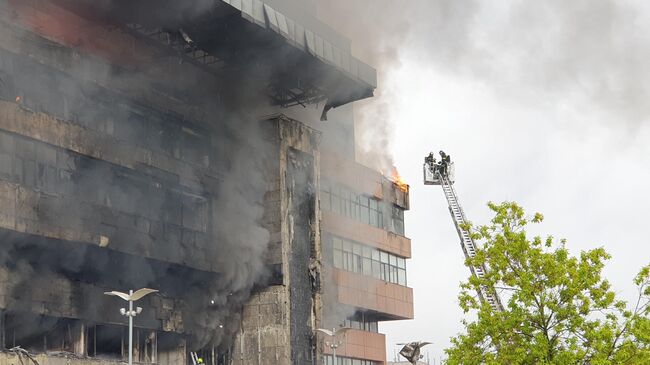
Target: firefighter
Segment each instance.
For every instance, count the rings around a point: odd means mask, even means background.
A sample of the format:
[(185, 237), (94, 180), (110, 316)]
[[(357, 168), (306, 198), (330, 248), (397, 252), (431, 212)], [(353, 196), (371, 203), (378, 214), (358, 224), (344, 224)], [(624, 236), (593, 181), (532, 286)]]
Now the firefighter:
[(439, 153), (441, 157), (440, 168), (439, 168), (441, 176), (446, 176), (448, 171), (448, 165), (450, 161), (450, 157), (445, 152), (441, 150)]
[(428, 165), (428, 166), (434, 177), (437, 175), (438, 169), (438, 165), (435, 157), (434, 156), (433, 152), (432, 152), (426, 157), (425, 158), (425, 164)]
[(203, 358), (199, 357), (198, 359), (197, 357), (197, 364), (204, 364), (204, 362)]

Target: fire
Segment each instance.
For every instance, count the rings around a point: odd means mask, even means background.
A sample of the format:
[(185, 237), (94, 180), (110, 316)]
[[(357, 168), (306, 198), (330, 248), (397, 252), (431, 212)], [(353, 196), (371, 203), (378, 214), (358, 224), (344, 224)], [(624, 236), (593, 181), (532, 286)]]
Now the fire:
[(20, 103), (22, 99), (20, 96), (16, 96), (15, 101), (18, 103)]
[(396, 186), (401, 190), (405, 192), (407, 192), (409, 188), (409, 186), (403, 179), (395, 167), (393, 167), (391, 173), (391, 179)]

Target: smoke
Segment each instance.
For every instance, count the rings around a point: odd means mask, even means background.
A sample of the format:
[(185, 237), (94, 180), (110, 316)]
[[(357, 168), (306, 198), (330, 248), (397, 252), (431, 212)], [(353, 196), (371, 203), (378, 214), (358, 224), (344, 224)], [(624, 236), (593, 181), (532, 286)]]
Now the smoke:
[[(263, 285), (268, 273), (265, 257), (269, 241), (269, 233), (262, 223), (264, 212), (264, 196), (269, 187), (270, 174), (268, 170), (269, 158), (272, 154), (272, 144), (264, 139), (254, 108), (249, 108), (250, 114), (239, 111), (227, 115), (218, 128), (215, 132), (218, 155), (227, 158), (222, 161), (222, 177), (217, 188), (212, 212), (213, 236), (216, 247), (214, 261), (221, 275), (219, 280), (207, 284), (210, 295), (200, 306), (199, 311), (189, 313), (188, 317), (196, 326), (205, 330), (197, 332), (204, 337), (199, 337), (197, 347), (201, 348), (210, 343), (223, 349), (228, 349), (239, 328), (241, 311), (255, 286)], [(263, 101), (257, 100), (246, 100), (239, 110), (246, 110), (245, 105), (258, 105)], [(206, 287), (197, 287), (195, 295), (200, 298)]]
[[(402, 2), (360, 0), (350, 4), (344, 1), (329, 1), (321, 5), (321, 14), (352, 38), (353, 44), (362, 47), (355, 50), (377, 66), (382, 80), (398, 65), (401, 56), (419, 60), (421, 67), (480, 81), (498, 94), (519, 102), (543, 102), (554, 104), (588, 105), (627, 123), (630, 127), (647, 120), (650, 72), (645, 64), (650, 52), (650, 5), (643, 1), (582, 0), (569, 2), (558, 0), (535, 2), (516, 0), (495, 3), (472, 0), (418, 0)], [(400, 95), (392, 94), (378, 102), (389, 106)], [(380, 51), (366, 51), (373, 48)]]
[(389, 175), (394, 164), (391, 150), (395, 127), (392, 121), (394, 116), (390, 101), (400, 96), (385, 85), (386, 77), (392, 70), (400, 66), (400, 57), (401, 47), (411, 28), (408, 17), (399, 16), (403, 10), (403, 2), (363, 0), (355, 1), (334, 0), (318, 2), (318, 16), (326, 23), (352, 39), (352, 54), (378, 70), (378, 87), (373, 98), (355, 103), (355, 121), (357, 145), (357, 157), (359, 161), (368, 166)]
[[(14, 157), (13, 166), (23, 166), (23, 160), (32, 159), (40, 167), (52, 159), (57, 175), (65, 173), (66, 181), (58, 178), (49, 186), (38, 186), (36, 190), (46, 193), (22, 202), (22, 210), (31, 212), (34, 226), (84, 232), (108, 238), (107, 248), (87, 250), (81, 243), (65, 251), (71, 255), (54, 254), (43, 239), (12, 235), (1, 236), (0, 266), (12, 266), (11, 281), (6, 286), (7, 291), (27, 301), (48, 285), (43, 280), (76, 282), (86, 280), (109, 289), (123, 291), (144, 286), (160, 289), (162, 297), (183, 298), (183, 330), (193, 335), (190, 345), (193, 350), (211, 346), (227, 349), (239, 328), (242, 307), (256, 286), (264, 286), (268, 275), (265, 257), (270, 235), (262, 223), (264, 196), (269, 187), (268, 162), (272, 147), (263, 134), (257, 120), (260, 114), (253, 106), (268, 104), (245, 80), (237, 80), (239, 88), (199, 72), (185, 72), (192, 67), (179, 62), (179, 58), (161, 58), (148, 68), (123, 69), (84, 55), (83, 51), (43, 46), (46, 52), (57, 48), (63, 60), (67, 52), (73, 53), (72, 60), (58, 64), (65, 72), (59, 72), (3, 51), (0, 57), (0, 97), (10, 102), (21, 95), (21, 111), (52, 115), (77, 134), (53, 137), (54, 144), (69, 142), (59, 147), (11, 135), (29, 148), (19, 149), (17, 142), (8, 153)], [(200, 122), (165, 111), (148, 109), (142, 99), (123, 94), (142, 96), (152, 92), (187, 105), (187, 110), (199, 110), (203, 118)], [(199, 1), (196, 6), (179, 5), (170, 9), (155, 5), (158, 19), (170, 19), (171, 23), (204, 13), (211, 1)], [(110, 255), (111, 250), (134, 252), (138, 249), (165, 259), (156, 261), (118, 256), (119, 264)], [(113, 15), (122, 11), (123, 1), (102, 1), (96, 8)], [(147, 164), (154, 160), (182, 165), (179, 175)], [(178, 265), (209, 267), (216, 272), (181, 270)], [(38, 44), (27, 36), (28, 41), (12, 51), (20, 53)], [(2, 38), (23, 39), (21, 34), (12, 33), (2, 24)], [(67, 290), (47, 299), (53, 302), (66, 303)], [(43, 149), (44, 153), (29, 157), (22, 154), (26, 150)], [(79, 308), (91, 318), (90, 312), (100, 315), (100, 308)], [(77, 305), (90, 305), (100, 301), (88, 298)], [(138, 161), (143, 151), (154, 151)], [(44, 174), (36, 179), (44, 182), (48, 177)], [(11, 6), (0, 1), (0, 9)], [(155, 79), (165, 71), (170, 71), (161, 79)]]

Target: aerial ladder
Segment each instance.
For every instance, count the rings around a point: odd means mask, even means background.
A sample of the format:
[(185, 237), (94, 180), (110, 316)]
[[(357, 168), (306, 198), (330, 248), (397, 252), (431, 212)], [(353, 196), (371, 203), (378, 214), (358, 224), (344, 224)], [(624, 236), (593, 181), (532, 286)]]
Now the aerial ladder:
[[(473, 258), (476, 256), (477, 246), (470, 234), (464, 227), (466, 227), (467, 220), (463, 210), (459, 202), (457, 194), (453, 186), (455, 179), (454, 163), (451, 161), (449, 156), (440, 150), (441, 161), (437, 162), (433, 152), (425, 157), (423, 166), (424, 174), (424, 185), (441, 185), (455, 226), (460, 239), (461, 247), (466, 259)], [(487, 302), (494, 311), (500, 312), (505, 311), (500, 298), (493, 287), (481, 286), (477, 291), (480, 302)], [(484, 278), (488, 272), (485, 265), (476, 266), (470, 265), (471, 274), (479, 278)]]

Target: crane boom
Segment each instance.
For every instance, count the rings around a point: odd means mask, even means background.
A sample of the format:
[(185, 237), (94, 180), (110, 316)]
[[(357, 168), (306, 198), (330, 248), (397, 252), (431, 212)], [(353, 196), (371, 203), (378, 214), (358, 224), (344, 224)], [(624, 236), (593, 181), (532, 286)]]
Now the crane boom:
[[(453, 185), (454, 181), (454, 164), (450, 160), (449, 156), (440, 151), (442, 161), (438, 164), (432, 153), (425, 158), (424, 169), (424, 185), (440, 185), (447, 201), (449, 210), (460, 240), (461, 247), (466, 259), (473, 258), (476, 256), (477, 246), (470, 234), (464, 227), (466, 227), (467, 220)], [(481, 286), (477, 291), (479, 299), (483, 302), (487, 302), (494, 311), (505, 311), (499, 296), (492, 287)], [(469, 266), (471, 274), (479, 278), (484, 278), (488, 271), (485, 265), (474, 266), (474, 264)]]

